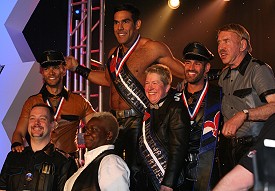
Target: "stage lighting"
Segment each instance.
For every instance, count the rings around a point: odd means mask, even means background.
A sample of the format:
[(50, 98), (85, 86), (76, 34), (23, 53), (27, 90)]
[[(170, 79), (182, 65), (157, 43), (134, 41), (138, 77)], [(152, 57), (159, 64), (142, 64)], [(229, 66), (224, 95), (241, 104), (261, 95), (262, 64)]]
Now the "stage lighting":
[(80, 20), (81, 18), (81, 6), (79, 5), (75, 6), (73, 8), (73, 19), (76, 20)]
[(79, 15), (81, 11), (78, 9), (73, 12), (78, 15), (78, 13)]
[(168, 0), (168, 6), (172, 9), (177, 9), (180, 5), (180, 0)]

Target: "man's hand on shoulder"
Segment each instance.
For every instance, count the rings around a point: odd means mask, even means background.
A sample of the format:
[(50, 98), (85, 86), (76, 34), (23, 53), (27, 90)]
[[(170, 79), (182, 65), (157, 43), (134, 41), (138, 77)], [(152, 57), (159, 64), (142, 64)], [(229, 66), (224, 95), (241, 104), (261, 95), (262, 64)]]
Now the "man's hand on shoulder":
[(24, 147), (21, 143), (17, 142), (14, 142), (11, 146), (11, 150), (14, 152), (21, 152), (19, 153), (23, 152), (24, 148)]

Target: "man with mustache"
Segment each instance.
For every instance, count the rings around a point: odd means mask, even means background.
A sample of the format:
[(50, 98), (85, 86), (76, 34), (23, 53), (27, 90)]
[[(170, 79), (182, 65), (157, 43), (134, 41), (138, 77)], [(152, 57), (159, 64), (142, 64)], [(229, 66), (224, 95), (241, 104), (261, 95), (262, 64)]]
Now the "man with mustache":
[(220, 88), (212, 83), (209, 83), (207, 76), (211, 66), (210, 61), (215, 57), (201, 42), (191, 42), (184, 48), (183, 52), (185, 72), (185, 84), (183, 84), (183, 101), (188, 110), (191, 121), (191, 130), (188, 151), (187, 163), (185, 179), (185, 190), (211, 190), (219, 179), (218, 166), (216, 154), (216, 147), (218, 138), (218, 132), (220, 128), (221, 118), (221, 92)]
[(226, 149), (224, 151), (227, 155), (223, 162), (229, 168), (225, 170), (230, 170), (238, 163), (240, 159), (255, 142), (264, 124), (264, 121), (270, 117), (275, 111), (275, 81), (273, 72), (270, 66), (263, 62), (252, 57), (251, 53), (252, 49), (250, 41), (250, 36), (247, 30), (239, 24), (227, 24), (219, 29), (217, 39), (219, 55), (222, 61), (227, 67), (221, 74), (219, 80), (219, 84), (222, 88), (223, 93), (222, 104), (222, 112), (225, 122), (223, 126), (222, 133), (227, 139)]

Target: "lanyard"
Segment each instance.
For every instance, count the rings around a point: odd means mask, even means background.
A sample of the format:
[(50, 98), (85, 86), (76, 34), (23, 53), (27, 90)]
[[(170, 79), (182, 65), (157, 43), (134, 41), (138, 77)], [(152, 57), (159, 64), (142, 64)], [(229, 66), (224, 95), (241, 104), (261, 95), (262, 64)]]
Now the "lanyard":
[(194, 119), (200, 108), (202, 102), (207, 93), (208, 87), (209, 85), (207, 80), (204, 88), (199, 98), (193, 111), (190, 110), (186, 97), (184, 93), (184, 91), (182, 95), (184, 103), (188, 110), (189, 115), (191, 119), (191, 120), (195, 120)]
[[(57, 118), (59, 115), (61, 111), (60, 111), (64, 101), (64, 97), (62, 97), (59, 103), (56, 111), (54, 117), (54, 118), (56, 122)], [(48, 99), (47, 98), (47, 102), (48, 106), (52, 107)]]
[(140, 35), (138, 35), (138, 36), (134, 43), (126, 53), (123, 57), (121, 61), (118, 64), (118, 59), (119, 49), (118, 49), (116, 57), (116, 67), (115, 69), (116, 75), (117, 77), (120, 72), (122, 67), (125, 63), (126, 61), (135, 49), (140, 39)]

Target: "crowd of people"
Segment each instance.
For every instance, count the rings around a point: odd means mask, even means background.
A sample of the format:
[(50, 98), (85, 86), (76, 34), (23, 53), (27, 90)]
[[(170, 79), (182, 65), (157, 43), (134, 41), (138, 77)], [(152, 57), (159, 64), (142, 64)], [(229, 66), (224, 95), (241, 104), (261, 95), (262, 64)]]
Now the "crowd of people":
[[(114, 9), (113, 20), (114, 33), (119, 45), (110, 50), (105, 70), (92, 70), (79, 64), (73, 56), (64, 57), (61, 52), (53, 50), (44, 51), (39, 61), (44, 84), (39, 93), (31, 96), (26, 100), (12, 138), (11, 152), (7, 156), (0, 175), (0, 190), (20, 191), (24, 190), (37, 191), (82, 191), (87, 190), (124, 191), (205, 191), (248, 190), (254, 186), (254, 174), (253, 161), (257, 150), (264, 148), (264, 139), (275, 139), (274, 125), (275, 121), (275, 77), (270, 66), (252, 56), (252, 48), (248, 31), (241, 24), (226, 24), (219, 29), (217, 34), (218, 54), (224, 66), (220, 72), (218, 82), (207, 78), (214, 55), (202, 42), (190, 42), (183, 49), (183, 61), (176, 59), (164, 43), (141, 37), (139, 30), (142, 24), (139, 10), (131, 4), (124, 4)], [(96, 112), (88, 100), (79, 95), (68, 90), (62, 82), (67, 70), (74, 72), (95, 84), (110, 87), (110, 111)], [(76, 137), (80, 122), (84, 124), (84, 138), (86, 150), (84, 157), (84, 164), (79, 164)], [(172, 75), (184, 80), (176, 87), (171, 87)]]

